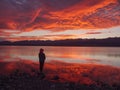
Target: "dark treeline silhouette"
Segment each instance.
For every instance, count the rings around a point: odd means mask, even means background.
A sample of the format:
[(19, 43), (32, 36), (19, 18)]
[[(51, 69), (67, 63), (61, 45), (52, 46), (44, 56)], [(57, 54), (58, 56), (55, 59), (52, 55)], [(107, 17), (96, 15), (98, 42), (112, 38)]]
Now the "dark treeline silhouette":
[(13, 45), (18, 46), (16, 45), (21, 46), (120, 46), (120, 37), (116, 37), (114, 38), (99, 39), (73, 39), (59, 40), (52, 41), (48, 40), (44, 41), (45, 40), (33, 40), (27, 41), (29, 40), (21, 41), (14, 41), (16, 42), (4, 41), (0, 42), (0, 45)]

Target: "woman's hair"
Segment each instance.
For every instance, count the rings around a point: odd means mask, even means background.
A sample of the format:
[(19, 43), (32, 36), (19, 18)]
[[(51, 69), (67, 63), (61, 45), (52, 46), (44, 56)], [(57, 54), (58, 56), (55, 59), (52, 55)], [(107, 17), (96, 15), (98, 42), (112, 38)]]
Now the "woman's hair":
[(43, 52), (45, 50), (41, 48), (40, 51), (41, 52)]

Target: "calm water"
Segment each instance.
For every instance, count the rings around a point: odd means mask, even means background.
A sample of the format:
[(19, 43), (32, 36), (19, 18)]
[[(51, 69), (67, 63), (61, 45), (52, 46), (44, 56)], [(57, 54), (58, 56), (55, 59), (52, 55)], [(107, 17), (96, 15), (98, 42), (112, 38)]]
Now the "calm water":
[(0, 46), (0, 60), (7, 61), (25, 60), (31, 60), (37, 62), (38, 62), (38, 56), (39, 50), (40, 48), (44, 48), (45, 49), (45, 53), (47, 57), (46, 63), (47, 62), (51, 62), (49, 61), (55, 60), (64, 62), (75, 63), (89, 63), (100, 64), (109, 65), (113, 66), (120, 67), (120, 47), (58, 47), (50, 46), (52, 47), (44, 46)]

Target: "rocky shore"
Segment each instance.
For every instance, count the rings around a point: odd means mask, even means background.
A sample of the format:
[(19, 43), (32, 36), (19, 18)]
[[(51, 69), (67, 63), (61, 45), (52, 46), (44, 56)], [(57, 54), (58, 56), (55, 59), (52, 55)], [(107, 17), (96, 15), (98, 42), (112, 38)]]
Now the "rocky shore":
[(45, 63), (44, 73), (39, 73), (39, 64), (31, 61), (29, 60), (22, 60), (18, 61), (9, 62), (1, 61), (0, 64), (0, 90), (120, 90), (120, 68), (103, 65), (91, 64), (84, 64), (70, 63), (58, 62), (54, 61), (47, 63)]
[(115, 84), (111, 86), (110, 85), (101, 83), (102, 84), (98, 85), (93, 84), (89, 85), (81, 84), (73, 82), (59, 82), (60, 76), (58, 75), (52, 77), (51, 80), (48, 80), (45, 75), (46, 74), (40, 73), (34, 73), (34, 75), (30, 75), (29, 73), (22, 72), (21, 74), (17, 69), (16, 71), (13, 71), (15, 72), (8, 75), (1, 75), (0, 78), (0, 90), (120, 90), (120, 86), (116, 84)]

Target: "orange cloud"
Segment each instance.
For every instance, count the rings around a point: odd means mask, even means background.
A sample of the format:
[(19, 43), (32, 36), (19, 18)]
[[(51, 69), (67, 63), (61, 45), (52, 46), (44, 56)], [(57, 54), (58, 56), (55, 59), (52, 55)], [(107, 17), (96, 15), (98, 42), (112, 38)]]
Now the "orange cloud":
[(69, 0), (69, 2), (66, 2), (66, 0), (57, 1), (53, 1), (49, 2), (48, 0), (45, 1), (41, 0), (36, 0), (33, 4), (32, 0), (26, 1), (22, 1), (24, 0), (19, 1), (11, 0), (13, 1), (5, 0), (7, 1), (2, 0), (0, 6), (0, 13), (1, 11), (0, 22), (1, 26), (0, 28), (5, 29), (12, 29), (27, 30), (42, 29), (46, 30), (46, 29), (58, 31), (58, 30), (77, 29), (89, 29), (91, 28), (96, 29), (103, 28), (107, 28), (120, 25), (120, 19), (119, 15), (120, 13), (120, 9), (119, 11), (120, 5), (119, 0), (76, 0)]
[(85, 34), (101, 34), (103, 32), (88, 32)]
[[(34, 2), (31, 0), (18, 0), (20, 1), (14, 0), (1, 0), (0, 3), (0, 13), (1, 11), (0, 18), (0, 32), (1, 38), (5, 37), (10, 40), (15, 40), (14, 36), (11, 35), (14, 33), (9, 33), (9, 34), (6, 32), (3, 33), (4, 30), (17, 30), (20, 32), (28, 32), (34, 30), (48, 30), (56, 32), (66, 30), (97, 30), (114, 27), (120, 25), (120, 0), (75, 0), (65, 0), (57, 1), (59, 0), (51, 0), (53, 1), (45, 0), (35, 0)], [(50, 36), (42, 37), (30, 37), (32, 38), (25, 36), (30, 40), (33, 38), (39, 38), (43, 40), (51, 38), (54, 39)], [(54, 38), (59, 39), (57, 38), (62, 39), (62, 37), (67, 38), (73, 37), (69, 36), (64, 37), (64, 35), (60, 36), (54, 36)], [(16, 38), (16, 40), (24, 40), (25, 39), (21, 37), (21, 39), (20, 38)], [(11, 37), (7, 37), (7, 35), (10, 36)]]
[(6, 40), (12, 41), (16, 41), (29, 40), (60, 40), (69, 39), (73, 39), (79, 37), (76, 35), (50, 35), (36, 36), (20, 36), (16, 37), (12, 36), (14, 37), (10, 36), (10, 34), (6, 34), (5, 36), (4, 34), (4, 38), (6, 35)]
[[(75, 5), (61, 11), (53, 12), (49, 12), (53, 15), (48, 17), (50, 18), (59, 20), (58, 21), (57, 23), (58, 27), (62, 26), (64, 28), (68, 29), (70, 28), (75, 29), (81, 29), (79, 28), (87, 29), (94, 28), (92, 29), (106, 28), (118, 25), (120, 25), (119, 20), (120, 22), (120, 19), (119, 19), (115, 17), (119, 17), (119, 7), (117, 2), (116, 4), (116, 0), (105, 0), (98, 2), (98, 0), (90, 0), (88, 1), (84, 0), (81, 4), (81, 2)], [(114, 16), (114, 18), (112, 14), (115, 12), (117, 13)], [(116, 21), (118, 22), (113, 22), (113, 20), (112, 19), (118, 20)], [(66, 27), (70, 27), (68, 28)], [(114, 23), (111, 23), (112, 22)]]

